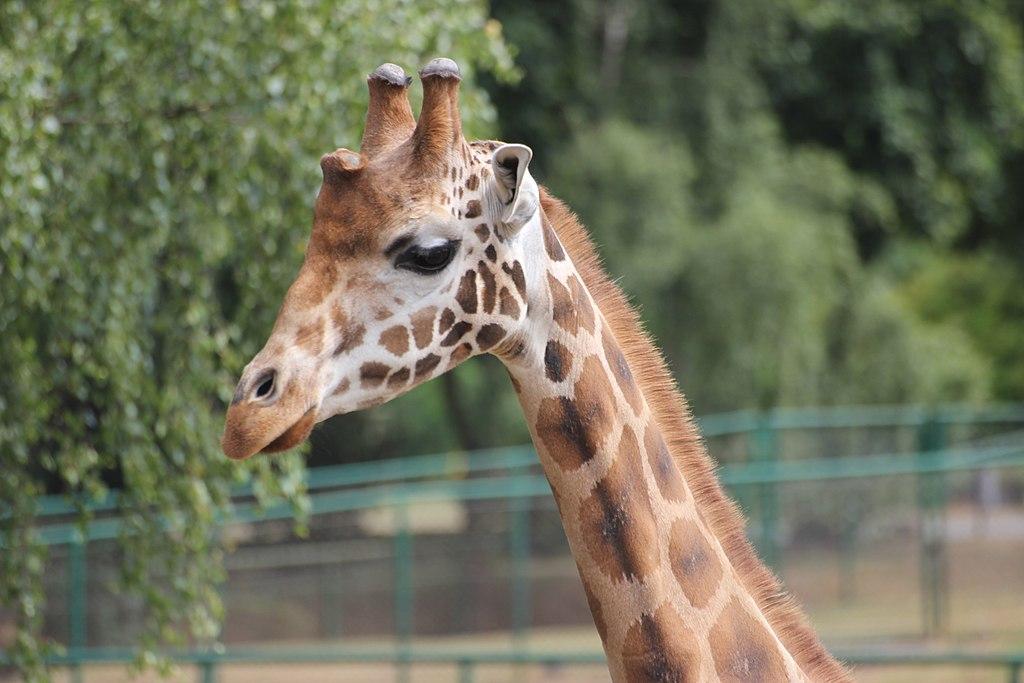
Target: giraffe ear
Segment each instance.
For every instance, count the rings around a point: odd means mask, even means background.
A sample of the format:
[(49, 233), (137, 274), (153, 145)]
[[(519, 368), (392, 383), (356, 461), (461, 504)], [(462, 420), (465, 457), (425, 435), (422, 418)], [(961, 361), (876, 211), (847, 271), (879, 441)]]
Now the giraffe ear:
[(501, 221), (513, 231), (517, 231), (533, 217), (539, 206), (539, 196), (538, 187), (528, 168), (533, 153), (529, 147), (519, 144), (505, 144), (495, 150), (492, 157), (492, 162), (497, 194), (501, 204)]

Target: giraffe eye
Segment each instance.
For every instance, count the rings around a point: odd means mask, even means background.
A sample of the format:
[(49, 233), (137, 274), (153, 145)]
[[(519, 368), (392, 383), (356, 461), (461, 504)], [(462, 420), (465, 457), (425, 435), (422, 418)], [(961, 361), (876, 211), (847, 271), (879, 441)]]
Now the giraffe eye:
[(400, 254), (397, 258), (395, 263), (396, 267), (406, 269), (421, 274), (431, 274), (443, 270), (452, 260), (458, 248), (459, 240), (450, 240), (440, 244), (424, 247), (416, 245), (411, 247)]

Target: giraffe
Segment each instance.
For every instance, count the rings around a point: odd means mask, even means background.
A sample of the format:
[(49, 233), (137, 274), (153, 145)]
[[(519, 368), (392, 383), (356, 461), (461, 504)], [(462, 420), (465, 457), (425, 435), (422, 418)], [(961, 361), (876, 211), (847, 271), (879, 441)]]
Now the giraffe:
[(227, 413), (221, 448), (232, 459), (288, 449), (305, 440), (316, 423), (333, 415), (377, 406), (481, 353), (495, 354), (506, 366), (552, 490), (614, 681), (848, 681), (847, 671), (828, 654), (798, 608), (750, 548), (737, 507), (724, 494), (681, 393), (624, 295), (604, 272), (585, 229), (566, 206), (538, 185), (529, 172), (532, 151), (524, 145), (463, 139), (458, 105), (459, 67), (441, 57), (420, 70), (424, 101), (417, 121), (406, 96), (412, 81), (399, 66), (384, 63), (368, 77), (369, 102), (360, 152), (339, 149), (321, 158), (323, 176), (305, 259), (282, 304), (267, 343), (243, 371)]

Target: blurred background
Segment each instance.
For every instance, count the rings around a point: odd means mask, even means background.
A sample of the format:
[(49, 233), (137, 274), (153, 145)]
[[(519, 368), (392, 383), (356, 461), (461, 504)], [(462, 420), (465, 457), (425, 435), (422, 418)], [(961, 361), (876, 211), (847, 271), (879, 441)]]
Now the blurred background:
[(180, 680), (606, 681), (602, 654), (551, 498), (501, 363), (481, 358), (385, 406), (323, 423), (302, 452), (229, 464), (217, 448), (224, 410), (242, 366), (264, 342), (308, 238), (321, 154), (360, 141), (368, 72), (388, 60), (412, 72), (435, 55), (451, 56), (463, 67), (462, 112), (468, 135), (531, 145), (536, 178), (573, 207), (592, 231), (610, 270), (640, 309), (704, 428), (726, 483), (750, 517), (751, 538), (807, 610), (823, 638), (867, 680), (1003, 681), (1024, 669), (1024, 3), (1004, 1), (689, 0), (326, 0), (205, 2), (7, 0), (0, 10), (0, 679), (122, 681), (127, 663)]

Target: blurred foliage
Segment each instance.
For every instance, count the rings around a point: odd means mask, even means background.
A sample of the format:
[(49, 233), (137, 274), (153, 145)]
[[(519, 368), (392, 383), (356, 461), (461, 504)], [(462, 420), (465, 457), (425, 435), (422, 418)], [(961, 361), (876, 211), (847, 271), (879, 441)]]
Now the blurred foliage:
[(992, 249), (966, 253), (937, 251), (914, 245), (891, 255), (891, 262), (901, 284), (901, 294), (914, 309), (920, 311), (925, 319), (943, 324), (969, 337), (974, 345), (984, 357), (990, 358), (998, 371), (992, 373), (992, 390), (996, 396), (1020, 399), (1024, 385), (1024, 267)]
[(806, 2), (802, 0), (667, 2), (569, 0), (554, 2), (495, 2), (493, 10), (519, 51), (524, 77), (517, 86), (493, 86), (505, 137), (533, 144), (542, 181), (574, 207), (594, 233), (609, 267), (642, 310), (698, 414), (743, 407), (878, 402), (978, 401), (988, 397), (1024, 400), (1019, 370), (1024, 298), (1024, 213), (1019, 190), (1024, 183), (1024, 15), (1019, 4)]
[[(38, 1), (0, 4), (0, 325), (0, 501), (0, 594), (22, 626), (12, 649), (22, 667), (39, 675), (40, 576), (47, 562), (30, 529), (36, 494), (62, 492), (81, 502), (115, 491), (126, 518), (124, 589), (144, 599), (150, 617), (142, 645), (216, 637), (219, 605), (214, 585), (222, 570), (213, 528), (233, 485), (253, 476), (261, 499), (288, 495), (301, 513), (301, 461), (293, 455), (238, 465), (226, 463), (216, 447), (223, 411), (238, 372), (263, 341), (302, 257), (322, 154), (339, 146), (357, 147), (366, 98), (363, 76), (384, 60), (412, 69), (436, 54), (453, 56), (464, 69), (463, 113), (469, 135), (495, 135), (534, 147), (536, 175), (579, 212), (668, 357), (698, 414), (738, 408), (842, 403), (1024, 400), (1024, 5), (1007, 0), (988, 3), (772, 0), (515, 0), (477, 0), (183, 3)], [(313, 434), (312, 464), (524, 441), (528, 436), (499, 362), (475, 361), (378, 409), (334, 419)], [(172, 520), (171, 535), (158, 528), (163, 515)], [(503, 34), (517, 51), (515, 68)]]
[(121, 591), (140, 597), (148, 608), (142, 646), (216, 638), (220, 608), (215, 582), (223, 575), (213, 522), (229, 505), (229, 488), (254, 475), (260, 498), (289, 495), (301, 511), (301, 460), (296, 456), (254, 459), (246, 468), (226, 461), (217, 448), (222, 414), (238, 372), (265, 339), (280, 299), (301, 261), (319, 176), (318, 157), (341, 145), (358, 146), (366, 98), (365, 75), (381, 62), (394, 61), (413, 69), (438, 53), (459, 59), (470, 86), (463, 90), (468, 129), (482, 132), (494, 118), (486, 94), (471, 86), (479, 69), (507, 78), (515, 74), (497, 24), (488, 20), (483, 1), (307, 0), (299, 2), (85, 3), (49, 0), (0, 4), (0, 292), (0, 501), (0, 605), (15, 613), (20, 628), (13, 643), (2, 643), (30, 679), (45, 677), (39, 665), (40, 579), (46, 560), (31, 531), (35, 494), (65, 491), (77, 502), (100, 498), (114, 487), (125, 521)]

